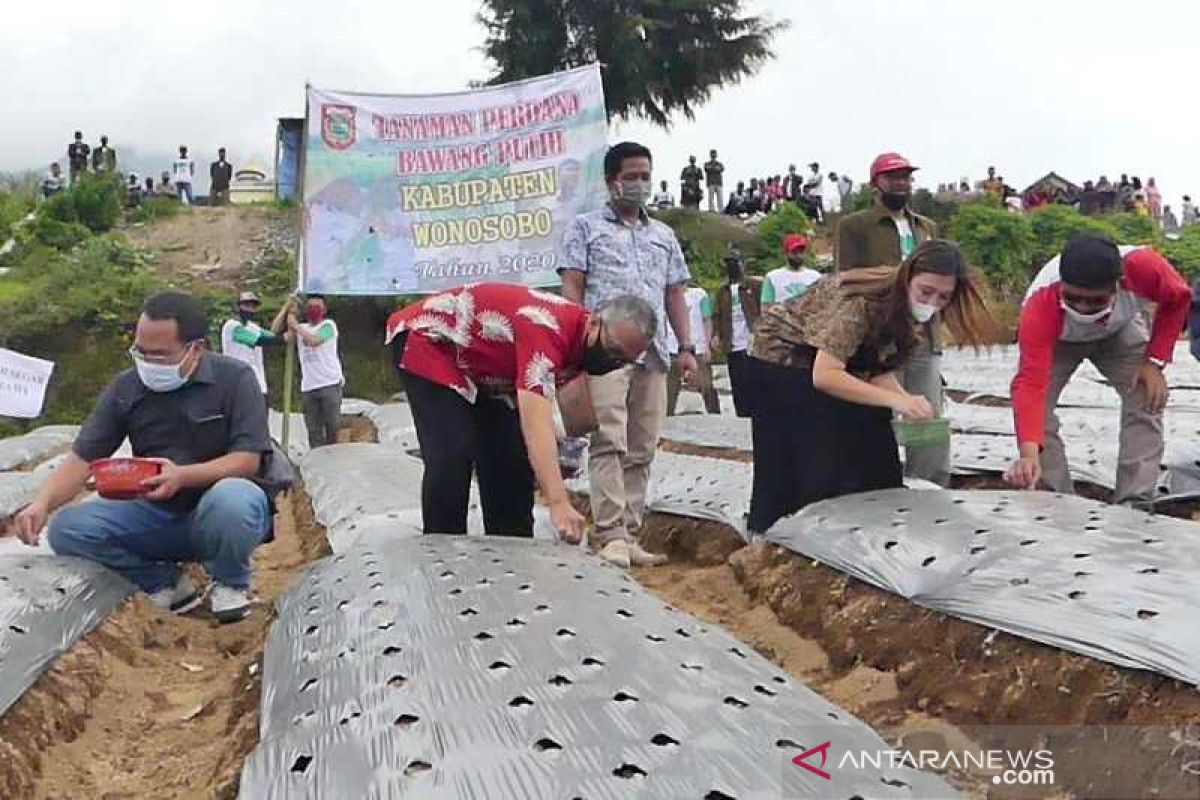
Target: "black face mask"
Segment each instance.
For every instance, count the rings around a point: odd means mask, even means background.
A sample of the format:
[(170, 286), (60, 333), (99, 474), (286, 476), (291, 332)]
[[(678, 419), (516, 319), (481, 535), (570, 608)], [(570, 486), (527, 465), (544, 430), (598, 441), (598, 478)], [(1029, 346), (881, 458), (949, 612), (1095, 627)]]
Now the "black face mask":
[(910, 194), (906, 192), (881, 192), (880, 197), (882, 204), (889, 210), (893, 212), (898, 212), (904, 209), (908, 205), (910, 198)]
[(257, 312), (239, 309), (239, 316), (244, 323), (249, 322), (256, 321), (258, 316)]
[(599, 336), (595, 342), (586, 346), (581, 362), (582, 369), (589, 375), (594, 376), (603, 376), (625, 366), (625, 361), (608, 354)]

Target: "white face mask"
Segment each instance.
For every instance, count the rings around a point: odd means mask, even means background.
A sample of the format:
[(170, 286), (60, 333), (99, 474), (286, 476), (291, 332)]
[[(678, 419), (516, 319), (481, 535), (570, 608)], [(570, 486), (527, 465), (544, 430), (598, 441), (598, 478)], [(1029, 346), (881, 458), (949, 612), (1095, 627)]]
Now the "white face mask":
[(623, 180), (617, 182), (614, 199), (623, 200), (638, 207), (645, 206), (650, 200), (653, 193), (651, 181), (633, 180)]
[(1099, 323), (1113, 312), (1114, 303), (1110, 303), (1107, 307), (1096, 312), (1085, 314), (1073, 308), (1064, 301), (1060, 299), (1060, 306), (1071, 320), (1082, 324)]
[(158, 393), (166, 393), (176, 391), (187, 383), (187, 377), (183, 376), (180, 371), (181, 364), (156, 364), (148, 362), (134, 354), (133, 357), (139, 378), (148, 390)]
[(940, 311), (940, 307), (936, 305), (925, 304), (910, 300), (910, 308), (913, 319), (919, 323), (926, 323), (936, 314)]

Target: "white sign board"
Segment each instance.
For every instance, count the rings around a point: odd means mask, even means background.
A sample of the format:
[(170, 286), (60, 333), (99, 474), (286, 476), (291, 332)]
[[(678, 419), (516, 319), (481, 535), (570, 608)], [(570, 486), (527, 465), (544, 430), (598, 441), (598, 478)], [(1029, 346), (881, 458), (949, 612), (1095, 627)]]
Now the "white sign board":
[(48, 384), (55, 365), (49, 361), (24, 355), (8, 349), (0, 348), (0, 416), (34, 419), (41, 414)]

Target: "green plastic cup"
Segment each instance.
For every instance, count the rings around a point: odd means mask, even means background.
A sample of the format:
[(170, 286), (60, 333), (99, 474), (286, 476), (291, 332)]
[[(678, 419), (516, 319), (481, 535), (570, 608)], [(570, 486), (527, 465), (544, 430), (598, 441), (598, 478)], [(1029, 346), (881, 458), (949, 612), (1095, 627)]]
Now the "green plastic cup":
[(925, 448), (948, 444), (950, 440), (950, 421), (943, 418), (922, 421), (893, 419), (893, 427), (898, 445), (908, 448)]

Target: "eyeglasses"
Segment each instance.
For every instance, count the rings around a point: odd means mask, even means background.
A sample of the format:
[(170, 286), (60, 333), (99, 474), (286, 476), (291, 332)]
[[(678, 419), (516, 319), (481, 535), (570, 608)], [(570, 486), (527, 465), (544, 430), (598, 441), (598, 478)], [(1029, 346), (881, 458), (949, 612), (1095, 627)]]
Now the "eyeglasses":
[(139, 348), (136, 344), (128, 348), (128, 353), (134, 361), (141, 361), (153, 364), (172, 365), (181, 363), (187, 355), (190, 348), (196, 342), (192, 341), (184, 344), (181, 354), (177, 357), (160, 353), (147, 353)]

